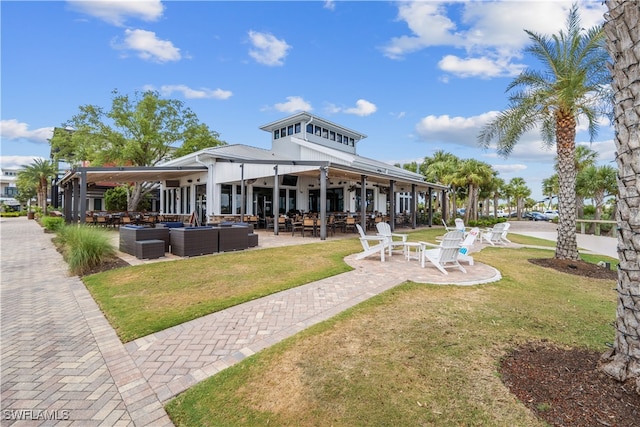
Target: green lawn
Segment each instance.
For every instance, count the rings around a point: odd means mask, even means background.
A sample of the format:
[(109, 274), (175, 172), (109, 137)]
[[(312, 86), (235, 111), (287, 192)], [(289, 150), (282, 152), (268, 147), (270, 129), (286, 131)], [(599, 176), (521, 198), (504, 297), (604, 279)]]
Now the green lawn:
[[(614, 338), (610, 324), (615, 318), (614, 282), (589, 279), (564, 274), (528, 263), (527, 259), (553, 256), (553, 250), (485, 248), (473, 258), (500, 269), (503, 279), (496, 283), (471, 287), (441, 286), (405, 283), (263, 351), (201, 383), (169, 402), (166, 408), (176, 426), (253, 426), (258, 425), (301, 426), (496, 425), (543, 426), (523, 405), (514, 399), (497, 376), (497, 365), (509, 349), (525, 342), (543, 340), (562, 346), (582, 347), (605, 352), (604, 343)], [(349, 270), (342, 257), (362, 250), (356, 238), (288, 247), (247, 251), (130, 267), (85, 277), (86, 284), (124, 342), (223, 308)], [(410, 239), (434, 241), (442, 229), (426, 229), (411, 233)], [(544, 243), (509, 234), (512, 241), (539, 246)], [(592, 256), (590, 262), (615, 259)]]
[(542, 268), (528, 262), (529, 258), (552, 256), (548, 250), (488, 248), (475, 255), (475, 260), (497, 266), (504, 277), (497, 283), (472, 287), (439, 286), (406, 283), (255, 355), (188, 390), (167, 404), (166, 409), (177, 426), (243, 426), (266, 425), (289, 426), (398, 426), (403, 425), (464, 426), (544, 426), (503, 385), (497, 373), (497, 365), (508, 350), (524, 342), (544, 340), (562, 346), (581, 347), (605, 352), (605, 342), (614, 339), (610, 323), (615, 317), (614, 282), (581, 278)]

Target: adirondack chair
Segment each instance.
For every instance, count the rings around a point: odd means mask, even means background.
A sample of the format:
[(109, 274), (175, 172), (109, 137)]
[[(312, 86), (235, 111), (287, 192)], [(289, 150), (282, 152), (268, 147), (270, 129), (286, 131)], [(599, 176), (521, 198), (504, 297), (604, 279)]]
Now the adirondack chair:
[(511, 243), (511, 241), (507, 238), (509, 227), (510, 229), (510, 223), (506, 222), (505, 225), (504, 230), (502, 234), (501, 239), (507, 243)]
[[(405, 248), (405, 242), (407, 241), (408, 235), (406, 234), (392, 233), (391, 228), (389, 224), (385, 222), (378, 222), (376, 225), (378, 236), (382, 236), (386, 239), (386, 243), (389, 255), (391, 256), (393, 250), (401, 249), (404, 254)], [(398, 237), (401, 240), (397, 240)]]
[(499, 223), (494, 225), (494, 227), (485, 231), (481, 233), (481, 241), (485, 241), (493, 246), (500, 244), (504, 245), (506, 243), (502, 237), (505, 230), (506, 223)]
[[(459, 254), (457, 259), (461, 262), (465, 262), (470, 265), (474, 265), (474, 260), (468, 253), (478, 237), (480, 236), (480, 229), (477, 227), (473, 227), (465, 236), (461, 230), (453, 230), (447, 234), (451, 239), (456, 238), (458, 239)], [(442, 243), (437, 245), (429, 242), (419, 242), (425, 247), (430, 246), (436, 248), (442, 248)]]
[(422, 251), (421, 261), (421, 265), (424, 269), (427, 260), (428, 261), (444, 274), (448, 276), (447, 268), (456, 268), (466, 274), (466, 271), (460, 264), (458, 260), (460, 253), (460, 233), (456, 231), (446, 233), (439, 248)]
[(363, 252), (356, 255), (355, 259), (360, 260), (372, 255), (379, 253), (381, 262), (385, 262), (386, 241), (386, 237), (380, 236), (366, 235), (363, 230), (360, 224), (355, 224), (360, 236), (359, 237), (361, 244), (363, 248)]

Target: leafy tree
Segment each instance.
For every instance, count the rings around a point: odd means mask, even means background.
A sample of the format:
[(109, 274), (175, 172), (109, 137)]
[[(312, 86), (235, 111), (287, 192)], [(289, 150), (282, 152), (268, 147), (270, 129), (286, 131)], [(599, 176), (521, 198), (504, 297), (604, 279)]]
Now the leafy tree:
[(637, 193), (640, 186), (640, 149), (638, 129), (640, 118), (640, 82), (637, 71), (640, 60), (640, 33), (637, 26), (640, 21), (640, 12), (637, 1), (607, 0), (608, 13), (605, 17), (605, 30), (607, 37), (607, 48), (613, 60), (611, 68), (614, 103), (613, 122), (616, 130), (615, 141), (617, 156), (619, 196), (617, 206), (619, 264), (618, 268), (617, 295), (618, 299), (615, 326), (615, 340), (610, 351), (604, 355), (605, 363), (601, 365), (604, 372), (621, 381), (631, 378), (636, 378), (636, 391), (640, 394), (640, 290), (638, 285), (640, 270), (640, 222), (637, 217), (640, 210), (640, 198)]
[(510, 106), (484, 127), (479, 135), (479, 142), (486, 147), (496, 139), (499, 154), (508, 156), (524, 133), (539, 126), (544, 142), (549, 145), (556, 144), (558, 163), (559, 191), (559, 216), (558, 235), (555, 258), (578, 260), (576, 236), (575, 155), (575, 138), (578, 119), (583, 117), (587, 119), (589, 132), (592, 140), (597, 132), (597, 119), (600, 113), (599, 108), (605, 98), (604, 89), (610, 78), (605, 65), (608, 58), (604, 45), (604, 32), (600, 26), (583, 31), (580, 22), (577, 5), (573, 5), (569, 13), (566, 30), (549, 37), (526, 30), (532, 44), (525, 50), (539, 60), (544, 67), (544, 71), (526, 69), (508, 85), (507, 91), (520, 88), (509, 96)]
[(29, 212), (31, 212), (31, 202), (33, 198), (37, 197), (37, 183), (32, 180), (28, 175), (18, 173), (16, 181), (17, 194), (15, 195), (16, 200), (22, 204), (27, 204)]
[(105, 204), (105, 209), (108, 211), (126, 211), (128, 206), (127, 207), (128, 189), (124, 186), (119, 186), (106, 190), (104, 194)]
[(29, 188), (29, 183), (35, 188), (37, 196), (38, 205), (44, 215), (47, 213), (47, 199), (49, 183), (57, 174), (57, 169), (52, 161), (41, 159), (34, 159), (34, 162), (28, 165), (24, 166), (22, 170), (18, 172), (18, 179), (21, 180)]
[[(224, 144), (219, 138), (218, 133), (209, 129), (205, 124), (200, 123), (195, 114), (180, 101), (161, 99), (158, 93), (153, 91), (137, 92), (132, 98), (114, 91), (110, 111), (94, 105), (79, 106), (80, 111), (63, 125), (67, 129), (75, 129), (71, 132), (55, 132), (50, 142), (55, 157), (76, 165), (86, 161), (95, 166), (154, 166), (163, 161), (203, 149)], [(136, 182), (128, 195), (127, 210), (134, 210), (145, 195), (155, 188), (156, 183)]]

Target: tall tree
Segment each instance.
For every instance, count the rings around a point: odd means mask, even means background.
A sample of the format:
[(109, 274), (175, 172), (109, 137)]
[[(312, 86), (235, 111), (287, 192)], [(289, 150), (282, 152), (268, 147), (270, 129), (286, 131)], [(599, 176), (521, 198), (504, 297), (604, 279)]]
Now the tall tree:
[(470, 220), (476, 220), (478, 216), (479, 192), (481, 187), (488, 184), (493, 177), (493, 169), (489, 164), (473, 159), (466, 159), (462, 161), (458, 170), (456, 182), (459, 186), (466, 186), (467, 190), (467, 204), (464, 217), (466, 223)]
[(31, 182), (36, 188), (37, 200), (38, 206), (46, 216), (47, 211), (47, 199), (49, 183), (57, 174), (57, 171), (54, 163), (48, 160), (40, 159), (34, 159), (33, 163), (23, 166), (22, 170), (18, 172), (18, 178), (24, 182)]
[(531, 190), (528, 188), (524, 179), (520, 177), (514, 177), (509, 181), (509, 185), (511, 188), (511, 192), (512, 196), (516, 199), (516, 214), (517, 218), (522, 218), (522, 210), (524, 206), (525, 199), (531, 195)]
[(608, 165), (602, 166), (591, 166), (584, 169), (577, 175), (577, 192), (583, 194), (592, 200), (595, 211), (594, 220), (600, 220), (604, 203), (606, 198), (617, 194), (616, 168)]
[[(590, 148), (585, 145), (577, 145), (575, 151), (575, 159), (576, 177), (586, 168), (597, 165), (596, 163), (599, 153)], [(577, 185), (576, 192), (576, 214), (577, 218), (582, 218), (584, 214), (584, 199), (586, 196), (580, 191), (580, 187)], [(556, 157), (555, 169), (558, 170), (558, 162)]]
[[(423, 163), (424, 167), (421, 166), (421, 170), (424, 170), (423, 174), (428, 181), (440, 183), (452, 187), (452, 208), (446, 210), (450, 214), (456, 209), (456, 191), (455, 178), (460, 160), (457, 156), (439, 149), (430, 157), (425, 158)], [(448, 220), (448, 218), (444, 218), (443, 219)]]
[[(195, 114), (180, 101), (163, 99), (155, 91), (137, 92), (132, 98), (114, 91), (110, 111), (94, 105), (80, 106), (80, 112), (63, 125), (68, 132), (55, 132), (51, 140), (52, 152), (57, 159), (63, 159), (72, 164), (88, 162), (93, 166), (154, 166), (163, 161), (208, 147), (224, 144), (219, 138), (218, 133), (209, 129), (205, 124), (200, 123)], [(137, 182), (129, 193), (128, 200), (128, 210), (136, 210), (139, 201), (155, 187), (157, 183)]]
[(566, 30), (550, 37), (525, 30), (532, 43), (526, 50), (541, 62), (545, 71), (526, 69), (508, 86), (507, 91), (520, 88), (509, 96), (510, 106), (493, 120), (484, 126), (479, 135), (479, 142), (486, 147), (496, 139), (499, 154), (508, 156), (524, 133), (539, 126), (544, 143), (552, 145), (555, 141), (558, 159), (559, 193), (559, 224), (555, 257), (562, 259), (578, 259), (576, 236), (575, 157), (575, 138), (578, 119), (583, 117), (588, 120), (590, 137), (594, 139), (597, 129), (597, 120), (602, 102), (605, 98), (603, 89), (611, 79), (605, 67), (608, 57), (604, 47), (604, 34), (600, 26), (583, 31), (580, 22), (577, 5), (573, 5), (569, 13)]
[(637, 125), (640, 121), (640, 79), (638, 79), (638, 65), (640, 61), (640, 6), (636, 1), (614, 0), (607, 0), (608, 13), (605, 17), (606, 46), (613, 60), (611, 68), (614, 103), (613, 123), (615, 128), (615, 143), (617, 151), (618, 181), (619, 196), (617, 205), (618, 239), (618, 254), (619, 260), (617, 288), (617, 315), (615, 323), (615, 339), (611, 349), (604, 357), (606, 362), (602, 366), (603, 371), (621, 381), (631, 378), (636, 378), (636, 391), (640, 394), (640, 238), (640, 221), (638, 217), (640, 209), (640, 129)]
[(547, 178), (543, 179), (542, 184), (542, 194), (548, 197), (549, 202), (548, 205), (548, 209), (551, 209), (552, 205), (552, 200), (559, 193), (558, 175), (554, 174)]

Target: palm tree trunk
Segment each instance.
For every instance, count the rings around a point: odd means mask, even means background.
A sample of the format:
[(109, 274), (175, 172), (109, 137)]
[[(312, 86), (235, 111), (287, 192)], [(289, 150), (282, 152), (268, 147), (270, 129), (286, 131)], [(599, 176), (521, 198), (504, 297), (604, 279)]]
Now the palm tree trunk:
[(613, 59), (612, 72), (613, 77), (615, 141), (617, 151), (618, 179), (619, 196), (617, 201), (618, 247), (619, 264), (618, 269), (617, 296), (618, 296), (615, 339), (610, 351), (603, 356), (602, 370), (620, 381), (636, 377), (636, 391), (640, 394), (640, 238), (640, 221), (637, 216), (640, 211), (640, 130), (637, 124), (640, 120), (640, 82), (637, 77), (640, 47), (640, 8), (636, 1), (606, 0), (609, 12), (606, 16), (604, 28), (607, 36), (607, 47)]
[(556, 118), (556, 137), (558, 165), (559, 195), (558, 199), (559, 211), (558, 234), (555, 258), (575, 260), (579, 259), (577, 248), (576, 233), (576, 200), (575, 183), (576, 179), (575, 154), (576, 121), (571, 113), (558, 112)]

